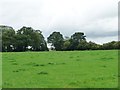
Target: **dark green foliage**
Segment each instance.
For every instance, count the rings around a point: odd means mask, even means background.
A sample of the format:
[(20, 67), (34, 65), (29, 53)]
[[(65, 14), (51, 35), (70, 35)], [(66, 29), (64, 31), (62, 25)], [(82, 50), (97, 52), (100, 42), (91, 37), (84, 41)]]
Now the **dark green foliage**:
[[(4, 26), (0, 26), (0, 30), (2, 31), (2, 49), (3, 53), (5, 51), (9, 52), (10, 51), (25, 51), (29, 50), (34, 51), (46, 51), (48, 50), (47, 46), (46, 41), (45, 41), (41, 31), (39, 30), (34, 30), (33, 28), (29, 27), (25, 27), (25, 26), (23, 27), (15, 33), (15, 31), (12, 27)], [(27, 48), (30, 47), (29, 49)]]
[(70, 46), (71, 44), (70, 40), (64, 40), (63, 46), (63, 50), (70, 50)]
[(70, 44), (71, 42), (70, 49), (73, 50), (78, 50), (78, 45), (82, 42), (86, 40), (85, 37), (87, 37), (83, 35), (85, 34), (81, 32), (77, 32), (73, 34), (70, 39)]
[(84, 50), (88, 49), (89, 45), (88, 47), (88, 44), (86, 40), (83, 40), (78, 44), (77, 49), (80, 50)]
[(2, 51), (13, 51), (12, 46), (13, 41), (14, 43), (14, 38), (15, 32), (13, 28), (11, 27), (1, 26), (0, 29), (2, 32)]
[(55, 50), (60, 51), (58, 50), (62, 50), (63, 42), (64, 38), (63, 40), (63, 35), (59, 33), (61, 32), (53, 32), (47, 39), (48, 43), (52, 43), (52, 46), (56, 47), (55, 48)]
[(90, 41), (89, 43), (88, 41), (88, 50), (97, 50), (101, 49), (101, 45), (95, 43)]
[(102, 49), (108, 50), (113, 49), (120, 49), (120, 41), (116, 42), (118, 41), (114, 41), (110, 42), (103, 44)]
[[(17, 34), (21, 36), (22, 38), (23, 36), (23, 40), (20, 41), (23, 42), (23, 45), (19, 45), (17, 46), (22, 46), (24, 52), (25, 51), (26, 51), (28, 46), (31, 46), (31, 50), (36, 51), (43, 51), (48, 50), (47, 47), (47, 45), (44, 39), (43, 35), (42, 35), (40, 30), (35, 30), (30, 27), (23, 27), (19, 30), (18, 30)], [(24, 39), (25, 38), (27, 39)]]

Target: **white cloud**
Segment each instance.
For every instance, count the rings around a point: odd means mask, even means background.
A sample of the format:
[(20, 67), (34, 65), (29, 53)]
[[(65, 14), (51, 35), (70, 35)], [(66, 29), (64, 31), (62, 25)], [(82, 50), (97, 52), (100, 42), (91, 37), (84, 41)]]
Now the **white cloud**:
[(107, 33), (108, 31), (109, 35), (104, 35), (109, 38), (103, 40), (109, 41), (112, 40), (116, 40), (116, 38), (113, 38), (109, 32), (118, 30), (117, 22), (118, 0), (1, 0), (0, 11), (1, 12), (0, 17), (0, 23), (5, 25), (9, 25), (17, 29), (21, 28), (23, 26), (30, 26), (34, 28), (34, 29), (38, 29), (42, 30), (44, 35), (47, 36), (52, 32), (56, 30), (61, 32), (63, 34), (69, 36), (75, 32), (76, 31), (82, 31), (86, 33), (86, 34), (90, 34), (90, 32), (94, 32), (97, 39), (94, 38), (89, 35), (88, 39), (89, 41), (90, 37), (92, 41), (96, 41), (97, 42), (102, 43), (101, 38), (103, 38), (102, 34)]

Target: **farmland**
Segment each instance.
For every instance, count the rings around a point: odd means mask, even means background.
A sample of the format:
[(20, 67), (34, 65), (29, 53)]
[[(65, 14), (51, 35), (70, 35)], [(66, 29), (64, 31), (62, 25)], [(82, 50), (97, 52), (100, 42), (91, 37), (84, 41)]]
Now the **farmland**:
[(116, 50), (99, 50), (95, 51), (60, 51), (40, 52), (6, 52), (2, 53), (2, 71), (3, 69), (2, 76), (2, 87), (5, 88), (116, 88), (118, 85), (118, 51)]

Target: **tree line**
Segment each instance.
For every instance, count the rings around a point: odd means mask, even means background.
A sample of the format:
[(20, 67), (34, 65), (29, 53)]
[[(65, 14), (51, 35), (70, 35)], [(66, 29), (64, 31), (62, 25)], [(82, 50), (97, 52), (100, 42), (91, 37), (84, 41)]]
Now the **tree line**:
[(102, 44), (104, 45), (96, 44), (96, 43), (91, 41), (87, 42), (86, 37), (83, 32), (76, 32), (70, 37), (63, 37), (63, 35), (59, 32), (54, 32), (47, 37), (47, 42), (45, 39), (40, 30), (36, 30), (31, 27), (26, 27), (24, 26), (20, 29), (16, 31), (11, 27), (7, 26), (0, 26), (0, 34), (2, 31), (2, 52), (11, 52), (16, 51), (14, 52), (29, 51), (48, 51), (49, 49), (47, 46), (48, 43), (51, 47), (50, 49), (53, 50), (59, 51), (63, 51), (80, 50), (107, 50), (116, 49), (120, 49), (120, 41), (114, 41), (106, 43)]

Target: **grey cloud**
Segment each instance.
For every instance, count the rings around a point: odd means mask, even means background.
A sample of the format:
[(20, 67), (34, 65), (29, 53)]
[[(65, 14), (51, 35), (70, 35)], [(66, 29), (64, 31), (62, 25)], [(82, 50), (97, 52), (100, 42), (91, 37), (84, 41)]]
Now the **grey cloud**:
[(86, 35), (88, 38), (100, 38), (109, 37), (118, 36), (118, 31), (112, 31), (108, 32), (104, 31), (99, 31), (97, 32), (87, 32)]
[(113, 31), (115, 30), (111, 31), (106, 31), (98, 29), (94, 30), (90, 31), (92, 30), (87, 31), (89, 30), (83, 30), (79, 28), (65, 27), (60, 27), (62, 28), (58, 27), (60, 28), (54, 28), (48, 31), (43, 31), (43, 32), (45, 36), (46, 37), (50, 35), (48, 34), (50, 34), (54, 31), (59, 31), (65, 36), (69, 36), (69, 37), (76, 32), (84, 32), (87, 37), (88, 38), (92, 38), (92, 39), (96, 38), (100, 38), (109, 37), (118, 36), (118, 31)]

